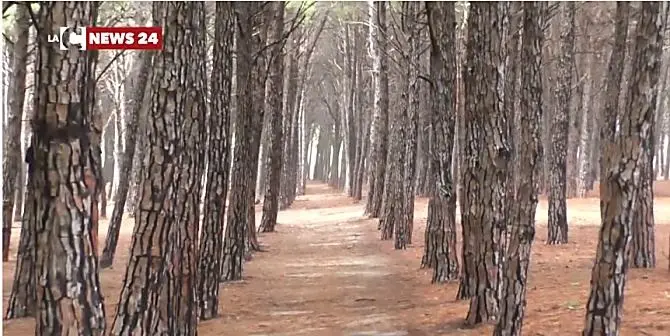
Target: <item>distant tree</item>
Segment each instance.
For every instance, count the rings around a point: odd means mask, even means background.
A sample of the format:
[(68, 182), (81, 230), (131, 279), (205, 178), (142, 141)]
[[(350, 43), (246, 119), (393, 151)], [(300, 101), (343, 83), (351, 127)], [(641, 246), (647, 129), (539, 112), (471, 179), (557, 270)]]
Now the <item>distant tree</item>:
[(15, 40), (12, 49), (12, 57), (11, 74), (9, 84), (8, 104), (6, 128), (3, 138), (3, 181), (3, 244), (3, 261), (8, 261), (12, 227), (16, 188), (19, 183), (23, 183), (23, 176), (19, 175), (21, 162), (21, 119), (24, 109), (24, 101), (26, 89), (26, 77), (28, 57), (28, 48), (30, 21), (27, 4), (16, 4), (15, 20), (11, 35)]
[(559, 18), (561, 23), (560, 48), (558, 71), (558, 82), (555, 93), (557, 106), (554, 116), (551, 129), (552, 138), (551, 142), (552, 146), (549, 157), (550, 162), (548, 221), (548, 235), (547, 244), (566, 244), (568, 240), (567, 208), (566, 201), (566, 174), (569, 119), (572, 87), (572, 67), (574, 56), (575, 22), (575, 4), (570, 2), (560, 3), (560, 14)]
[[(615, 335), (619, 333), (623, 309), (623, 302), (629, 259), (629, 246), (634, 219), (636, 202), (643, 184), (643, 174), (650, 152), (648, 145), (652, 133), (660, 73), (660, 61), (662, 41), (661, 2), (643, 2), (635, 30), (634, 48), (632, 52), (632, 69), (626, 105), (621, 116), (621, 125), (615, 144), (611, 145), (607, 154), (608, 169), (601, 184), (602, 224), (591, 279), (591, 288), (586, 307), (585, 325), (583, 335)], [(623, 13), (619, 13), (618, 20), (625, 20)], [(666, 5), (665, 16), (669, 12)]]
[[(134, 86), (131, 90), (133, 95), (132, 111), (126, 117), (124, 129), (125, 141), (128, 145), (120, 161), (120, 174), (127, 177), (131, 176), (131, 172), (134, 159), (136, 146), (134, 145), (138, 137), (139, 116), (140, 112), (144, 107), (145, 97), (150, 90), (149, 82), (154, 52), (146, 52), (139, 57), (134, 71), (137, 75), (134, 79)], [(112, 266), (119, 236), (131, 179), (129, 178), (119, 179), (116, 196), (117, 196), (109, 223), (105, 244), (100, 260), (100, 266), (102, 269)]]

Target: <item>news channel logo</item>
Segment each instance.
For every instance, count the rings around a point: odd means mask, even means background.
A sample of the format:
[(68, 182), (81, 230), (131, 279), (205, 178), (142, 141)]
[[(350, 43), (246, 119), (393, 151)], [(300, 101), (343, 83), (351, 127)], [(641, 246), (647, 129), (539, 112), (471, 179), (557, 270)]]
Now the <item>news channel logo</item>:
[(59, 37), (60, 50), (68, 50), (70, 46), (78, 46), (79, 50), (83, 51), (86, 50), (86, 27), (79, 27), (75, 28), (67, 27), (60, 27), (59, 33)]

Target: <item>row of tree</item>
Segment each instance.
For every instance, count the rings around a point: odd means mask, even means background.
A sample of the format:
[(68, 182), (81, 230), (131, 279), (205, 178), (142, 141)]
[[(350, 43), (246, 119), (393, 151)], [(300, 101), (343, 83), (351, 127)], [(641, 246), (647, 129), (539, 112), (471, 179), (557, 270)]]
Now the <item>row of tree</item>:
[[(597, 3), (493, 3), (433, 2), (301, 4), (296, 8), (289, 3), (63, 3), (35, 7), (16, 3), (9, 109), (5, 146), (3, 248), (9, 250), (12, 211), (22, 220), (15, 280), (7, 317), (38, 315), (38, 330), (84, 330), (94, 335), (104, 330), (104, 315), (97, 269), (112, 266), (124, 211), (130, 211), (135, 218), (131, 255), (113, 329), (114, 334), (194, 333), (198, 314), (203, 320), (217, 315), (219, 281), (241, 279), (243, 262), (259, 249), (253, 204), (263, 200), (263, 215), (257, 230), (273, 232), (278, 209), (287, 208), (304, 189), (307, 177), (325, 181), (360, 201), (367, 185), (366, 214), (380, 218), (381, 237), (401, 249), (412, 243), (415, 194), (430, 197), (423, 266), (434, 268), (433, 282), (460, 280), (459, 299), (472, 299), (467, 320), (471, 325), (497, 317), (496, 334), (520, 334), (537, 196), (542, 190), (549, 195), (549, 244), (568, 243), (566, 197), (582, 195), (600, 181), (603, 223), (585, 334), (609, 333), (618, 328), (624, 275), (630, 260), (634, 267), (655, 267), (652, 180), (669, 172), (667, 149), (670, 122), (665, 91), (668, 53), (661, 51), (667, 7), (656, 2), (637, 5)], [(165, 28), (165, 49), (158, 53), (100, 53), (63, 52), (46, 42), (47, 27), (95, 24), (96, 20), (106, 25), (151, 23)], [(23, 194), (20, 167), (21, 120), (31, 120), (32, 135), (26, 154), (28, 180)], [(98, 264), (97, 220), (105, 215), (107, 196), (115, 202), (104, 247)], [(456, 206), (460, 206), (463, 248), (459, 266), (456, 245)], [(30, 35), (37, 37), (33, 52)]]
[[(372, 111), (357, 110), (369, 124), (370, 135), (360, 147), (369, 148), (367, 213), (378, 219), (382, 239), (394, 239), (395, 249), (402, 249), (412, 242), (414, 199), (416, 194), (430, 197), (422, 266), (434, 268), (433, 283), (460, 279), (458, 299), (471, 299), (466, 322), (473, 325), (497, 318), (494, 335), (517, 335), (521, 334), (530, 252), (535, 233), (535, 215), (539, 194), (546, 189), (549, 199), (548, 245), (568, 243), (566, 197), (583, 195), (596, 181), (600, 183), (602, 226), (593, 272), (584, 335), (613, 335), (619, 330), (627, 267), (655, 267), (652, 181), (668, 168), (663, 152), (666, 143), (667, 95), (661, 69), (663, 39), (668, 7), (658, 2), (645, 2), (636, 7), (621, 1), (614, 6), (602, 3), (499, 3), (407, 2), (399, 3), (369, 2), (367, 64), (371, 69), (367, 87), (373, 92)], [(576, 40), (583, 46), (612, 44), (609, 61), (603, 63), (605, 53), (585, 49), (586, 57), (577, 57)], [(456, 198), (460, 204), (463, 250), (459, 266), (456, 245)], [(336, 168), (321, 174), (317, 163), (315, 176), (340, 186)], [(615, 22), (613, 34), (587, 33), (587, 29), (609, 24)], [(324, 105), (331, 111), (329, 100), (340, 102), (336, 88), (324, 94)], [(348, 131), (344, 132), (343, 144), (351, 149), (358, 145)], [(600, 23), (593, 13), (613, 12)], [(631, 39), (627, 39), (631, 16), (636, 18)], [(356, 180), (348, 186), (350, 196), (356, 196)], [(354, 159), (345, 166), (350, 171), (358, 167)], [(364, 15), (352, 13), (353, 23)], [(576, 27), (585, 31), (577, 40)], [(340, 115), (347, 119), (347, 107)], [(578, 12), (583, 21), (575, 23)], [(582, 78), (573, 75), (579, 68)], [(344, 34), (345, 46), (351, 38)], [(430, 97), (422, 105), (420, 97)], [(337, 119), (334, 134), (339, 134)], [(345, 58), (345, 64), (356, 63)]]
[[(25, 91), (34, 92), (30, 122), (32, 134), (25, 157), (28, 167), (16, 272), (6, 318), (35, 316), (37, 335), (103, 335), (107, 329), (99, 269), (113, 265), (124, 211), (131, 208), (135, 222), (124, 282), (111, 331), (112, 335), (196, 335), (197, 319), (211, 319), (218, 313), (219, 282), (241, 280), (244, 261), (261, 248), (256, 237), (255, 200), (263, 196), (263, 212), (257, 231), (274, 232), (279, 208), (287, 208), (304, 188), (304, 141), (304, 92), (315, 42), (326, 21), (324, 16), (318, 25), (307, 25), (315, 17), (312, 4), (303, 3), (289, 7), (283, 2), (155, 2), (136, 5), (92, 2), (17, 3), (3, 8), (3, 13), (13, 9), (15, 18), (9, 120), (11, 135), (4, 148), (14, 148), (3, 162), (12, 166), (5, 170), (3, 250), (7, 261), (10, 236), (15, 185), (19, 185), (21, 117), (28, 108), (23, 106)], [(130, 22), (164, 27), (163, 51), (104, 55), (72, 49), (63, 52), (47, 39), (52, 27), (126, 24)], [(106, 208), (105, 167), (103, 163), (104, 131), (109, 123), (115, 124), (114, 159), (113, 210), (102, 254), (98, 259), (98, 223)], [(25, 86), (28, 69), (34, 74), (32, 88)], [(114, 104), (101, 103), (100, 94)], [(263, 180), (257, 184), (257, 173), (262, 173)], [(32, 34), (34, 50), (29, 49)]]

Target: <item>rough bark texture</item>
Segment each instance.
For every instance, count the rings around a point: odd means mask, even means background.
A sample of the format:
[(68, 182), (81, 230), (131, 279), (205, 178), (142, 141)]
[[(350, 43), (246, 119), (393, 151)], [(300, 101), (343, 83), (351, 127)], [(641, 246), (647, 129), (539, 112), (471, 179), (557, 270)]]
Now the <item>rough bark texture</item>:
[(568, 231), (566, 197), (566, 176), (568, 136), (572, 86), (572, 67), (574, 55), (575, 23), (575, 3), (565, 2), (559, 5), (561, 13), (559, 17), (561, 21), (560, 49), (557, 85), (555, 90), (556, 104), (551, 130), (552, 137), (551, 142), (550, 167), (548, 207), (548, 235), (547, 244), (566, 244), (568, 240)]
[(255, 187), (258, 174), (259, 153), (265, 112), (265, 100), (267, 68), (267, 53), (265, 47), (269, 26), (267, 21), (272, 19), (272, 11), (267, 10), (265, 7), (261, 7), (260, 12), (255, 15), (260, 17), (256, 27), (259, 31), (258, 34), (253, 35), (252, 43), (252, 48), (254, 57), (252, 73), (254, 102), (253, 113), (253, 118), (251, 122), (252, 127), (250, 128), (252, 141), (249, 154), (247, 153), (251, 160), (251, 170), (245, 176), (249, 195), (246, 202), (247, 212), (246, 247), (247, 257), (250, 257), (250, 253), (254, 251), (261, 251), (256, 232), (255, 203), (256, 196), (255, 191)]
[(38, 39), (38, 54), (36, 60), (36, 103), (33, 121), (34, 135), (28, 160), (32, 183), (27, 191), (34, 202), (36, 260), (36, 335), (103, 335), (105, 328), (105, 315), (97, 265), (98, 260), (94, 242), (98, 218), (97, 207), (97, 192), (100, 188), (99, 153), (95, 151), (93, 130), (94, 79), (97, 54), (72, 49), (62, 52), (56, 44), (47, 42), (46, 27), (71, 26), (89, 26), (95, 22), (98, 4), (90, 2), (55, 2), (42, 4), (38, 15), (42, 33)]
[[(406, 249), (408, 226), (406, 212), (405, 168), (407, 155), (405, 141), (408, 130), (408, 118), (410, 78), (404, 73), (398, 80), (398, 86), (401, 93), (398, 102), (398, 106), (393, 108), (389, 119), (390, 123), (390, 134), (395, 135), (389, 139), (389, 145), (386, 162), (387, 163), (384, 189), (382, 216), (380, 217), (381, 235), (381, 240), (390, 240), (395, 236), (395, 249)], [(401, 69), (406, 70), (406, 62)]]
[(195, 244), (198, 228), (200, 189), (203, 162), (204, 106), (204, 6), (202, 2), (153, 2), (154, 25), (165, 28), (164, 49), (154, 58), (151, 88), (151, 100), (146, 128), (147, 157), (143, 159), (142, 180), (139, 186), (140, 191), (129, 260), (111, 335), (195, 335), (197, 318), (195, 290), (196, 256), (197, 252)]
[(526, 301), (527, 277), (532, 245), (535, 233), (535, 217), (538, 200), (540, 173), (543, 164), (542, 160), (543, 150), (540, 131), (543, 113), (542, 102), (543, 87), (541, 77), (544, 16), (546, 6), (544, 2), (523, 2), (523, 29), (521, 62), (524, 66), (520, 68), (521, 76), (520, 121), (518, 144), (518, 157), (521, 164), (517, 173), (518, 185), (516, 192), (516, 202), (512, 205), (511, 232), (510, 241), (506, 255), (503, 275), (499, 317), (493, 335), (498, 336), (521, 335)]
[(276, 43), (271, 52), (269, 74), (267, 85), (266, 108), (269, 115), (269, 139), (267, 161), (263, 163), (267, 178), (264, 195), (262, 219), (258, 229), (262, 232), (273, 232), (275, 228), (279, 206), (279, 193), (282, 164), (282, 146), (284, 142), (284, 135), (282, 127), (283, 94), (284, 88), (284, 61), (281, 44), (284, 18), (284, 2), (275, 3), (274, 19), (268, 43)]
[(464, 173), (465, 194), (464, 203), (467, 210), (462, 216), (464, 230), (470, 230), (471, 238), (463, 244), (471, 244), (474, 255), (474, 267), (465, 270), (463, 277), (473, 279), (474, 288), (466, 323), (473, 325), (495, 318), (498, 310), (498, 281), (500, 277), (500, 247), (501, 231), (506, 223), (505, 194), (510, 151), (506, 136), (507, 128), (503, 104), (504, 88), (504, 21), (507, 5), (503, 3), (476, 3), (471, 4), (468, 20), (468, 36), (467, 49), (468, 71), (464, 75), (466, 98), (466, 146), (470, 147), (467, 166)]
[(405, 25), (405, 35), (408, 40), (407, 58), (406, 63), (409, 82), (408, 95), (407, 119), (405, 145), (406, 157), (404, 169), (404, 186), (405, 218), (406, 228), (405, 230), (406, 242), (397, 242), (401, 235), (396, 235), (396, 245), (406, 245), (412, 243), (415, 193), (415, 181), (416, 175), (419, 104), (419, 74), (420, 46), (421, 32), (418, 23), (420, 12), (420, 2), (404, 2), (406, 15), (404, 19)]
[[(123, 176), (130, 177), (132, 168), (135, 151), (138, 132), (138, 117), (143, 106), (149, 91), (149, 81), (153, 57), (153, 53), (147, 51), (138, 59), (135, 71), (137, 75), (134, 82), (132, 92), (134, 92), (132, 108), (133, 109), (126, 119), (125, 133), (126, 139), (126, 150), (120, 163), (121, 165), (120, 171)], [(117, 246), (130, 183), (130, 178), (124, 178), (119, 180), (116, 196), (117, 196), (109, 223), (105, 244), (100, 260), (100, 267), (104, 269), (111, 266), (113, 263), (115, 252)]]
[(432, 86), (431, 94), (430, 135), (432, 139), (427, 158), (431, 160), (429, 174), (435, 175), (438, 186), (429, 196), (428, 215), (425, 236), (425, 248), (421, 266), (434, 268), (432, 283), (444, 282), (458, 279), (459, 269), (456, 246), (456, 227), (455, 223), (456, 195), (452, 177), (452, 159), (456, 113), (455, 86), (456, 55), (452, 47), (455, 42), (455, 7), (453, 2), (426, 2), (431, 46), (430, 67)]
[(371, 147), (369, 187), (366, 208), (366, 213), (371, 217), (376, 218), (380, 216), (385, 183), (388, 140), (389, 103), (388, 102), (388, 68), (386, 14), (386, 2), (382, 1), (375, 1), (376, 14), (374, 34), (371, 38), (372, 45), (371, 52), (373, 60), (374, 74), (374, 107), (371, 130)]
[(216, 2), (215, 32), (213, 52), (213, 70), (211, 76), (211, 90), (210, 111), (207, 119), (208, 157), (207, 183), (205, 189), (203, 229), (199, 247), (200, 256), (198, 269), (199, 309), (199, 315), (202, 320), (208, 320), (218, 315), (219, 285), (223, 248), (224, 218), (228, 187), (229, 148), (231, 103), (232, 53), (235, 19), (231, 2)]
[(263, 105), (264, 101), (254, 101), (254, 92), (255, 86), (253, 73), (255, 53), (254, 46), (259, 44), (260, 35), (253, 35), (253, 30), (258, 27), (262, 17), (260, 13), (263, 3), (247, 2), (239, 2), (234, 5), (236, 18), (237, 54), (236, 60), (237, 64), (237, 115), (235, 121), (235, 140), (229, 202), (229, 208), (225, 233), (222, 277), (223, 281), (241, 280), (242, 270), (248, 226), (249, 212), (248, 204), (253, 187), (253, 183), (248, 183), (248, 174), (253, 170), (254, 162), (248, 153), (252, 153), (253, 123), (258, 103)]
[(662, 40), (661, 27), (660, 2), (642, 2), (635, 34), (635, 45), (632, 55), (632, 69), (627, 102), (621, 118), (622, 124), (615, 144), (609, 147), (607, 153), (610, 165), (605, 173), (605, 179), (601, 185), (602, 223), (591, 279), (591, 289), (586, 307), (585, 325), (583, 335), (619, 335), (623, 307), (624, 291), (629, 259), (629, 245), (633, 220), (638, 196), (642, 182), (642, 167), (650, 154), (648, 143), (651, 137), (657, 98), (657, 86), (660, 75), (660, 61)]
[(6, 130), (3, 136), (3, 174), (2, 179), (3, 187), (3, 228), (2, 255), (3, 261), (8, 261), (15, 196), (15, 190), (17, 185), (22, 182), (23, 176), (19, 176), (21, 161), (21, 120), (23, 113), (26, 88), (26, 75), (28, 55), (28, 46), (30, 22), (27, 5), (20, 4), (16, 6), (15, 19), (12, 35), (16, 39), (13, 46), (13, 55), (10, 80), (9, 85)]
[[(299, 46), (297, 41), (293, 41), (290, 45), (287, 57), (288, 68), (284, 90), (282, 118), (283, 120), (283, 129), (282, 160), (280, 187), (280, 210), (285, 209), (290, 205), (291, 184), (290, 177), (290, 171), (292, 150), (291, 141), (295, 108), (296, 103), (298, 74), (298, 59), (297, 55)], [(337, 170), (335, 170), (333, 175), (337, 176)], [(334, 185), (332, 179), (328, 184)], [(333, 160), (337, 161), (337, 155)]]

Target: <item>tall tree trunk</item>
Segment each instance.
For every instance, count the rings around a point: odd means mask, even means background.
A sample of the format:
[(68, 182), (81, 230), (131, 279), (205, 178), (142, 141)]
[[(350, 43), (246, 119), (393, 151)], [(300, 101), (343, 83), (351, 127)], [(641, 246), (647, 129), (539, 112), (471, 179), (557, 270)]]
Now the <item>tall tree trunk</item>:
[(430, 194), (427, 223), (425, 234), (425, 248), (421, 267), (430, 267), (434, 269), (432, 283), (440, 283), (458, 279), (459, 269), (456, 246), (456, 227), (455, 223), (456, 195), (452, 177), (452, 159), (456, 114), (455, 85), (456, 56), (453, 47), (455, 43), (455, 6), (453, 2), (426, 2), (426, 7), (431, 48), (430, 61), (430, 69), (432, 85), (431, 96), (432, 105), (429, 117), (432, 145), (426, 158), (431, 160), (429, 174), (436, 175), (439, 185), (439, 189)]
[[(120, 171), (123, 176), (130, 177), (133, 164), (133, 159), (135, 155), (135, 144), (137, 139), (140, 113), (149, 97), (150, 75), (152, 64), (153, 52), (146, 52), (139, 58), (134, 72), (138, 74), (134, 83), (130, 84), (134, 93), (132, 108), (132, 112), (127, 116), (125, 129), (126, 145), (126, 150), (120, 163), (121, 166)], [(127, 199), (130, 182), (130, 178), (124, 178), (119, 180), (119, 184), (117, 188), (117, 197), (109, 224), (104, 248), (100, 260), (100, 266), (102, 269), (112, 266), (120, 232), (125, 205)]]
[[(601, 200), (605, 198), (603, 186), (606, 181), (608, 172), (612, 164), (609, 154), (616, 143), (615, 137), (617, 125), (617, 118), (619, 114), (619, 101), (626, 53), (630, 10), (630, 3), (626, 1), (619, 1), (616, 6), (615, 22), (614, 43), (611, 55), (609, 60), (606, 81), (606, 90), (605, 103), (601, 112), (600, 131), (600, 154), (599, 158), (600, 170), (599, 180), (600, 186), (600, 194)], [(601, 202), (601, 217), (604, 217), (606, 209)]]
[(551, 130), (552, 137), (551, 142), (550, 164), (548, 220), (548, 235), (547, 244), (566, 244), (568, 240), (568, 231), (566, 197), (566, 181), (569, 177), (566, 173), (568, 149), (568, 140), (572, 80), (572, 66), (574, 57), (575, 19), (575, 4), (570, 2), (560, 3), (560, 19), (562, 23), (560, 41), (560, 50), (558, 70), (559, 74), (555, 91), (556, 105)]
[(420, 71), (419, 67), (420, 53), (420, 29), (417, 22), (420, 14), (419, 7), (421, 2), (405, 2), (407, 14), (405, 18), (406, 26), (406, 36), (409, 47), (406, 63), (409, 81), (408, 95), (407, 122), (408, 120), (405, 142), (405, 149), (406, 153), (404, 171), (404, 184), (405, 192), (404, 196), (405, 208), (405, 227), (406, 242), (398, 242), (402, 235), (396, 235), (396, 247), (412, 243), (413, 224), (414, 216), (415, 186), (417, 153), (417, 148), (419, 104), (419, 83), (418, 85)]
[[(513, 210), (513, 205), (517, 203), (515, 198), (516, 184), (518, 180), (517, 171), (521, 168), (519, 164), (521, 161), (517, 160), (517, 142), (518, 134), (522, 126), (519, 124), (520, 112), (517, 112), (519, 91), (517, 84), (519, 80), (522, 62), (519, 48), (523, 19), (522, 2), (510, 2), (509, 24), (510, 28), (509, 42), (506, 46), (507, 60), (505, 66), (507, 71), (505, 78), (505, 91), (504, 108), (508, 122), (508, 138), (510, 142), (511, 156), (510, 160), (512, 165), (508, 172), (508, 180), (506, 194), (506, 201), (509, 205), (506, 209), (510, 212), (506, 215), (510, 218)], [(504, 232), (501, 250), (504, 254), (511, 230), (506, 227)]]
[(219, 281), (221, 277), (221, 263), (223, 251), (224, 218), (228, 188), (229, 168), (230, 160), (229, 156), (230, 138), (231, 91), (233, 43), (235, 28), (235, 18), (231, 2), (217, 2), (216, 6), (215, 31), (213, 53), (213, 68), (218, 71), (212, 71), (210, 81), (211, 94), (209, 115), (207, 120), (208, 158), (207, 182), (205, 190), (203, 229), (199, 247), (200, 256), (198, 270), (199, 317), (203, 320), (211, 319), (218, 315), (219, 294)]
[(357, 66), (358, 58), (356, 53), (358, 48), (358, 41), (356, 28), (350, 33), (349, 24), (345, 24), (344, 28), (345, 30), (345, 53), (346, 81), (347, 85), (343, 90), (346, 96), (345, 105), (343, 111), (343, 119), (345, 122), (344, 129), (346, 148), (345, 146), (346, 158), (347, 183), (346, 190), (349, 197), (353, 196), (354, 172), (356, 157), (356, 145), (357, 141), (356, 136), (355, 113), (360, 113), (360, 111), (354, 112), (355, 104), (355, 91), (358, 79), (357, 76)]
[(280, 183), (280, 210), (285, 209), (290, 205), (290, 191), (291, 187), (290, 178), (291, 156), (292, 144), (291, 140), (293, 115), (295, 111), (299, 71), (298, 66), (297, 48), (299, 48), (298, 42), (294, 41), (287, 50), (294, 49), (287, 55), (288, 68), (287, 77), (285, 81), (285, 91), (283, 99), (283, 128), (284, 142), (282, 146), (282, 161), (283, 159)]
[[(632, 70), (626, 107), (622, 116), (622, 125), (615, 144), (609, 147), (607, 154), (608, 170), (603, 169), (606, 175), (602, 185), (601, 198), (603, 218), (596, 255), (591, 277), (591, 289), (586, 307), (585, 325), (583, 335), (615, 335), (619, 333), (623, 308), (624, 290), (629, 259), (628, 254), (636, 202), (643, 183), (639, 177), (644, 173), (643, 168), (650, 154), (648, 143), (652, 134), (657, 95), (657, 86), (660, 75), (660, 61), (662, 42), (662, 26), (659, 13), (662, 5), (660, 2), (642, 2), (635, 34), (635, 45), (632, 57)], [(669, 8), (665, 6), (666, 16)]]
[(465, 193), (464, 203), (467, 210), (462, 216), (464, 230), (469, 230), (471, 235), (470, 240), (464, 244), (474, 244), (472, 250), (475, 254), (473, 274), (464, 273), (463, 277), (475, 279), (474, 288), (466, 323), (473, 325), (495, 318), (498, 310), (498, 284), (501, 273), (499, 247), (502, 229), (506, 223), (505, 194), (510, 152), (509, 144), (506, 137), (507, 129), (504, 107), (499, 102), (503, 101), (504, 89), (501, 69), (504, 69), (504, 49), (502, 44), (505, 39), (504, 19), (507, 5), (503, 3), (476, 3), (471, 4), (468, 20), (467, 67), (469, 71), (464, 74), (467, 108), (469, 112), (466, 118), (466, 138), (469, 149), (468, 164), (464, 175)]
[(47, 27), (62, 26), (88, 26), (94, 24), (97, 14), (98, 4), (90, 2), (55, 2), (42, 4), (38, 16), (41, 34), (38, 39), (38, 51), (36, 61), (36, 103), (33, 124), (35, 135), (32, 140), (29, 161), (29, 169), (32, 181), (27, 192), (34, 204), (31, 215), (35, 217), (36, 229), (35, 246), (36, 278), (36, 335), (103, 335), (105, 328), (105, 315), (97, 265), (98, 261), (95, 245), (95, 230), (98, 221), (97, 204), (97, 193), (100, 189), (99, 152), (97, 152), (93, 131), (93, 111), (95, 88), (94, 80), (97, 55), (72, 49), (62, 52), (56, 45), (47, 42), (46, 33)]
[(266, 189), (264, 195), (262, 218), (259, 227), (259, 232), (273, 232), (275, 228), (279, 206), (279, 198), (282, 163), (282, 146), (284, 142), (284, 135), (282, 127), (282, 119), (284, 83), (284, 60), (281, 45), (283, 31), (285, 2), (276, 2), (274, 6), (274, 17), (270, 31), (269, 44), (276, 44), (271, 51), (269, 73), (267, 85), (266, 107), (269, 117), (268, 140), (269, 138), (267, 161), (263, 163), (263, 167), (266, 171), (267, 179)]
[(138, 188), (140, 192), (129, 261), (111, 334), (117, 336), (166, 334), (173, 335), (194, 335), (196, 331), (197, 313), (195, 283), (197, 248), (195, 244), (198, 231), (200, 188), (204, 159), (204, 91), (204, 4), (200, 2), (183, 3), (171, 2), (154, 2), (153, 7), (153, 24), (165, 28), (164, 49), (155, 56), (151, 86), (151, 100), (146, 126), (147, 158), (143, 160), (142, 181)]
[(509, 212), (512, 216), (510, 241), (506, 255), (502, 283), (499, 318), (493, 333), (494, 336), (513, 335), (521, 335), (526, 301), (527, 277), (530, 260), (531, 248), (535, 233), (535, 217), (538, 200), (540, 172), (543, 164), (542, 159), (543, 149), (540, 131), (543, 112), (542, 98), (543, 92), (541, 72), (542, 72), (542, 51), (544, 36), (544, 14), (546, 10), (546, 2), (523, 2), (523, 29), (521, 63), (525, 65), (520, 69), (521, 82), (520, 115), (518, 150), (518, 158), (523, 164), (519, 166), (515, 203), (507, 206), (515, 208)]
[(262, 37), (258, 34), (253, 34), (254, 29), (259, 29), (263, 18), (261, 11), (264, 6), (260, 3), (251, 2), (245, 3), (239, 2), (234, 5), (237, 22), (237, 59), (237, 116), (235, 122), (235, 140), (230, 191), (229, 208), (225, 233), (222, 277), (223, 281), (241, 280), (242, 274), (242, 267), (249, 226), (249, 199), (254, 187), (253, 183), (249, 183), (249, 174), (253, 169), (257, 158), (250, 157), (249, 153), (253, 152), (254, 121), (259, 108), (257, 104), (263, 104), (263, 101), (256, 101), (257, 94), (256, 89), (257, 85), (255, 76), (263, 75), (255, 72), (254, 59), (262, 46)]
[(3, 168), (3, 240), (2, 244), (3, 252), (3, 262), (8, 261), (15, 199), (15, 188), (18, 184), (23, 182), (23, 176), (19, 176), (21, 161), (21, 120), (23, 113), (26, 88), (26, 78), (28, 55), (28, 47), (30, 20), (27, 4), (16, 4), (15, 23), (11, 33), (16, 40), (14, 43), (10, 81), (9, 86), (11, 90), (8, 95), (8, 106), (6, 126), (6, 132), (3, 136), (3, 158), (2, 162)]
[(371, 136), (371, 147), (369, 187), (365, 212), (372, 218), (376, 218), (380, 216), (385, 185), (388, 147), (388, 134), (389, 112), (388, 66), (387, 44), (386, 1), (375, 1), (376, 13), (376, 18), (370, 17), (375, 24), (371, 24), (371, 46), (371, 55), (373, 59), (374, 87), (374, 100)]
[[(254, 38), (252, 47), (254, 54), (254, 59), (252, 73), (253, 82), (254, 107), (253, 118), (251, 122), (251, 150), (248, 154), (252, 160), (251, 165), (251, 169), (247, 175), (247, 182), (250, 195), (247, 200), (247, 227), (246, 231), (247, 239), (245, 248), (248, 253), (261, 250), (256, 233), (255, 206), (255, 188), (257, 179), (259, 159), (259, 154), (265, 111), (265, 101), (267, 62), (265, 47), (268, 31), (268, 26), (265, 21), (272, 19), (273, 12), (261, 9), (263, 13), (259, 19), (258, 25), (260, 32), (258, 38)], [(270, 18), (265, 19), (269, 14)]]
[[(593, 112), (593, 100), (592, 102), (594, 80), (593, 75), (595, 66), (592, 54), (587, 54), (585, 58), (584, 65), (586, 69), (582, 92), (582, 105), (577, 110), (582, 109), (578, 116), (581, 120), (579, 124), (579, 128), (575, 137), (578, 144), (579, 154), (575, 167), (575, 173), (573, 177), (576, 188), (575, 195), (580, 198), (586, 197), (586, 182), (587, 176), (590, 170), (589, 152), (589, 147), (592, 142), (590, 137), (593, 132), (594, 127), (592, 123), (593, 119), (591, 115)], [(592, 42), (587, 37), (586, 41), (589, 46)]]

